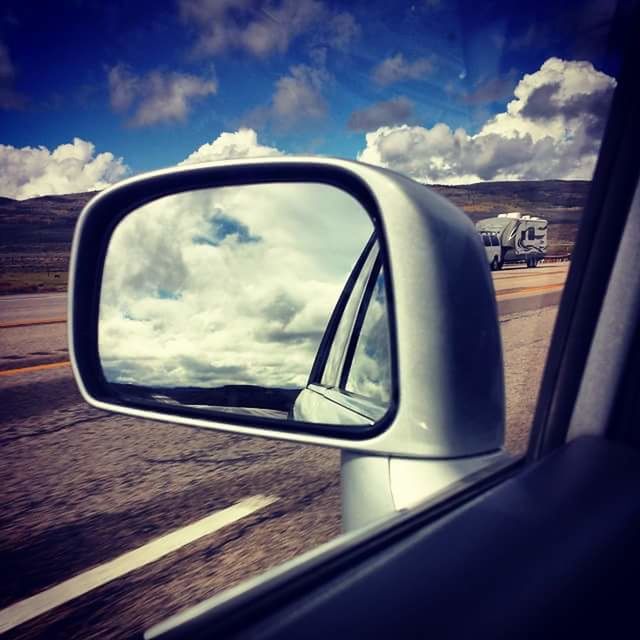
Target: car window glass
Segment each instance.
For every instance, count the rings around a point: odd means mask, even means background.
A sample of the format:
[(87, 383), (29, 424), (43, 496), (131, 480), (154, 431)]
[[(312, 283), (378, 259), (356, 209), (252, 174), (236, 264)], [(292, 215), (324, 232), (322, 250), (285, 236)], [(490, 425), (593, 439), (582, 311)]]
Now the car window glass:
[(322, 385), (330, 387), (338, 385), (340, 373), (342, 369), (348, 342), (355, 322), (358, 309), (369, 277), (379, 251), (378, 243), (374, 243), (366, 259), (339, 321), (324, 369), (321, 380)]
[[(6, 610), (39, 592), (227, 508), (263, 497), (274, 503), (196, 542), (195, 547), (120, 577), (116, 588), (106, 587), (48, 613), (14, 634), (66, 637), (141, 637), (144, 626), (313, 548), (345, 532), (340, 450), (185, 428), (167, 430), (166, 424), (103, 413), (85, 403), (74, 384), (67, 333), (67, 283), (73, 228), (89, 198), (120, 180), (159, 167), (274, 157), (293, 163), (298, 154), (344, 158), (402, 174), (463, 211), (481, 234), (473, 244), (493, 283), (502, 342), (502, 361), (482, 364), (505, 372), (505, 451), (516, 456), (525, 452), (565, 279), (583, 264), (572, 258), (588, 198), (608, 185), (591, 183), (605, 129), (613, 133), (621, 122), (608, 122), (610, 105), (619, 85), (630, 15), (638, 3), (627, 0), (480, 2), (429, 0), (405, 2), (340, 2), (336, 0), (183, 0), (156, 4), (150, 21), (147, 2), (31, 2), (4, 0), (0, 33), (0, 107), (2, 114), (0, 193), (0, 375), (4, 463), (0, 470), (3, 499), (0, 515)], [(122, 265), (139, 270), (141, 287), (152, 284), (154, 272), (167, 272), (151, 305), (136, 297), (127, 311), (123, 345), (135, 356), (147, 331), (156, 331), (145, 315), (161, 310), (172, 323), (212, 335), (231, 324), (243, 349), (245, 327), (228, 307), (222, 313), (174, 314), (184, 272), (165, 268), (172, 255), (202, 264), (202, 277), (190, 284), (204, 296), (214, 280), (231, 272), (207, 258), (214, 250), (259, 252), (266, 235), (250, 224), (223, 217), (212, 207), (207, 235), (194, 228), (194, 251), (183, 255), (174, 236), (159, 249), (153, 273), (141, 268), (137, 250), (169, 234), (160, 224), (135, 237)], [(264, 312), (251, 367), (282, 375), (281, 353), (268, 348), (279, 335), (290, 352), (321, 338), (344, 283), (320, 288), (297, 270), (302, 237), (294, 234), (264, 263), (268, 268), (232, 272), (249, 310)], [(367, 339), (375, 318), (367, 318), (361, 343), (352, 333), (374, 262), (373, 252), (332, 325), (313, 379), (326, 395), (358, 402), (376, 386), (363, 374), (385, 347)], [(439, 301), (419, 296), (420, 286), (400, 280), (395, 264), (411, 257), (393, 247), (393, 292), (416, 285), (417, 293), (388, 300), (394, 318)], [(195, 343), (192, 354), (176, 339), (173, 348), (188, 370), (210, 365), (206, 344)], [(443, 225), (434, 230), (434, 258), (473, 264), (466, 254), (453, 256)], [(283, 230), (261, 216), (258, 200), (244, 211), (270, 236)], [(439, 392), (439, 380), (422, 379), (416, 367), (410, 380), (399, 379), (399, 398), (406, 383)], [(484, 339), (470, 303), (466, 319), (473, 341)], [(230, 358), (215, 369), (220, 376), (235, 376), (239, 362)], [(352, 345), (353, 370), (343, 376), (346, 345)], [(447, 326), (421, 327), (422, 335), (442, 336)], [(268, 276), (279, 271), (293, 275), (282, 287)], [(358, 506), (382, 493), (372, 490), (357, 495)], [(320, 254), (320, 239), (307, 244), (314, 256)], [(428, 438), (428, 425), (416, 420), (417, 430)], [(624, 117), (631, 117), (629, 106), (619, 102)], [(303, 205), (319, 214), (311, 197)], [(445, 295), (465, 296), (462, 286)], [(374, 377), (386, 393), (384, 375)], [(127, 331), (134, 321), (142, 334)]]
[(384, 272), (381, 268), (376, 280), (366, 311), (347, 379), (346, 390), (376, 401), (387, 403), (390, 398), (390, 342), (387, 300), (386, 298)]

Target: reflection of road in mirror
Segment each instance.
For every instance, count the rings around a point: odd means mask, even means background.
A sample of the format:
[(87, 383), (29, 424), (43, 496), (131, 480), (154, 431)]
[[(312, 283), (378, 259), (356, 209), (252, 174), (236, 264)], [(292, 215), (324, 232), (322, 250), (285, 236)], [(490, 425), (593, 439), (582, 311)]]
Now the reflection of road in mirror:
[(249, 185), (207, 189), (168, 196), (138, 208), (123, 220), (114, 233), (107, 253), (100, 302), (99, 349), (104, 375), (122, 396), (159, 404), (180, 404), (195, 408), (285, 418), (307, 381), (321, 340), (344, 285), (374, 229), (368, 215), (360, 203), (345, 191), (323, 184), (293, 183)]
[(130, 400), (147, 403), (151, 405), (159, 403), (167, 405), (180, 406), (209, 411), (221, 411), (246, 415), (287, 419), (293, 405), (301, 390), (269, 387), (261, 387), (253, 385), (227, 385), (215, 388), (193, 387), (148, 387), (140, 385), (111, 383), (111, 387), (123, 401)]

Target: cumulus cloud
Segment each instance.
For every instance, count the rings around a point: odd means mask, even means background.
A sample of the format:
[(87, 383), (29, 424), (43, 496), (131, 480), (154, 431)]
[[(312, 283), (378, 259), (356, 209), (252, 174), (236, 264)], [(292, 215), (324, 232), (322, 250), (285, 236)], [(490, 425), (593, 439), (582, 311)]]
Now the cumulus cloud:
[(345, 50), (361, 30), (352, 15), (347, 12), (332, 12), (322, 1), (314, 0), (179, 0), (180, 14), (183, 21), (196, 27), (199, 36), (194, 50), (201, 55), (215, 55), (236, 50), (240, 50), (257, 57), (265, 57), (277, 53), (286, 53), (292, 41), (304, 35), (313, 35), (314, 41), (322, 41), (335, 48)]
[(430, 128), (414, 126), (382, 127), (366, 135), (366, 147), (358, 156), (359, 160), (392, 168), (428, 183), (460, 184), (484, 180), (552, 179), (590, 179), (594, 168), (608, 108), (616, 83), (615, 79), (595, 69), (591, 63), (549, 58), (536, 73), (527, 74), (519, 81), (505, 110), (488, 120), (477, 133), (471, 134), (461, 128), (454, 130), (442, 122)]
[(283, 155), (283, 152), (276, 148), (260, 144), (255, 130), (247, 128), (241, 128), (235, 132), (223, 132), (210, 143), (205, 143), (192, 153), (183, 161), (179, 163), (183, 165), (238, 158), (247, 158), (277, 156)]
[(344, 51), (348, 49), (352, 42), (358, 38), (361, 33), (361, 29), (352, 14), (345, 12), (332, 15), (328, 23), (328, 29), (327, 38), (328, 44), (337, 49)]
[(107, 255), (100, 305), (99, 353), (109, 381), (162, 387), (240, 384), (299, 388), (305, 385), (319, 342), (344, 283), (373, 229), (369, 216), (355, 199), (332, 186), (317, 184), (268, 184), (210, 189), (170, 196), (141, 207), (126, 218), (115, 231)]
[(284, 76), (277, 81), (272, 107), (273, 116), (280, 121), (285, 121), (291, 118), (304, 120), (322, 118), (326, 113), (326, 104), (320, 92), (327, 79), (327, 72), (304, 65), (291, 66), (289, 75)]
[(14, 85), (16, 71), (9, 54), (7, 47), (0, 41), (0, 109), (8, 110), (13, 109), (20, 109), (24, 107), (26, 103), (26, 98), (22, 94), (15, 90)]
[(414, 108), (413, 102), (404, 96), (400, 96), (386, 101), (381, 101), (363, 109), (354, 111), (351, 115), (348, 122), (348, 127), (353, 130), (358, 131), (370, 131), (386, 125), (395, 125), (406, 122), (412, 119)]
[(460, 98), (463, 103), (471, 105), (476, 105), (489, 103), (503, 100), (511, 96), (517, 82), (515, 76), (515, 72), (512, 71), (505, 76), (498, 76), (490, 78), (486, 78), (476, 84), (473, 90), (463, 94)]
[(433, 71), (433, 62), (427, 58), (422, 57), (412, 61), (406, 60), (401, 52), (391, 57), (387, 58), (374, 68), (373, 73), (373, 80), (382, 87), (407, 80), (415, 80), (420, 79), (429, 74)]
[(97, 154), (93, 143), (75, 137), (72, 143), (60, 145), (52, 151), (42, 146), (36, 148), (30, 147), (17, 148), (7, 145), (0, 145), (0, 195), (13, 198), (20, 199), (49, 194), (64, 194), (102, 189), (119, 180), (127, 173), (128, 169), (121, 158), (116, 158), (110, 151)]
[(140, 78), (134, 75), (128, 68), (123, 65), (116, 65), (109, 70), (108, 75), (108, 79), (110, 94), (110, 100), (112, 108), (117, 111), (127, 111), (141, 91), (140, 82)]
[(147, 126), (162, 122), (185, 121), (193, 101), (217, 92), (218, 85), (214, 79), (204, 79), (193, 75), (174, 72), (166, 73), (154, 71), (142, 76), (137, 75), (124, 65), (117, 65), (109, 70), (108, 77), (111, 105), (114, 110), (123, 113), (132, 111), (129, 123), (133, 126)]
[(250, 125), (259, 126), (271, 123), (281, 129), (287, 129), (307, 122), (324, 118), (327, 113), (327, 104), (321, 92), (331, 78), (324, 68), (317, 68), (302, 64), (291, 67), (287, 75), (281, 77), (277, 80), (274, 92), (269, 105), (256, 108), (245, 116), (245, 121)]

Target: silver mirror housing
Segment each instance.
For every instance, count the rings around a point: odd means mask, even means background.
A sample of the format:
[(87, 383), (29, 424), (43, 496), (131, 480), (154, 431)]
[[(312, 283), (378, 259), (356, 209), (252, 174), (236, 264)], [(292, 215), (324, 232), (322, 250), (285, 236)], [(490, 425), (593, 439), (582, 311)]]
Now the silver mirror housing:
[[(501, 345), (494, 291), (480, 238), (470, 220), (456, 207), (421, 184), (387, 170), (354, 162), (335, 159), (292, 157), (221, 162), (170, 169), (134, 177), (100, 193), (84, 209), (76, 226), (70, 267), (69, 340), (72, 365), (82, 396), (95, 407), (136, 416), (249, 435), (256, 435), (372, 453), (424, 458), (448, 458), (474, 455), (499, 450), (504, 440), (504, 390)], [(118, 223), (134, 210), (161, 197), (203, 188), (289, 182), (311, 182), (332, 185), (356, 198), (372, 218), (386, 274), (392, 354), (393, 390), (391, 408), (381, 420), (358, 430), (340, 425), (309, 424), (254, 416), (207, 415), (171, 405), (149, 406), (114, 395), (105, 380), (98, 355), (98, 321), (102, 275), (108, 243)]]

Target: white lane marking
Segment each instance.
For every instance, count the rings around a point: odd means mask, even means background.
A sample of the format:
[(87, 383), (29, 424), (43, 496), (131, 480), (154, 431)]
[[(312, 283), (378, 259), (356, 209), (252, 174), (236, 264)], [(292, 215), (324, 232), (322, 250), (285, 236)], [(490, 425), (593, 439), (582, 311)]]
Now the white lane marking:
[(245, 499), (227, 508), (214, 513), (181, 529), (176, 530), (149, 543), (65, 581), (53, 587), (12, 605), (0, 611), (0, 635), (20, 625), (65, 603), (164, 556), (255, 512), (277, 501), (278, 497), (257, 495)]

